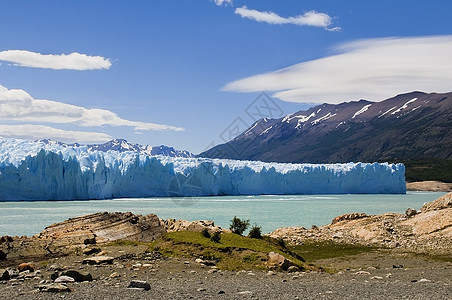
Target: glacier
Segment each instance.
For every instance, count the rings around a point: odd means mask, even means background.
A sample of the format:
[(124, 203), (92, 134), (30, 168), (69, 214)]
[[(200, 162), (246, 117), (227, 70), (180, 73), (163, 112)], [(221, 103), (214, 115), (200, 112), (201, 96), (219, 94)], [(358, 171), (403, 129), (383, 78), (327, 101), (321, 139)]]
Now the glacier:
[(30, 141), (8, 138), (0, 138), (0, 201), (65, 200), (99, 199), (145, 197), (177, 197), (230, 195), (295, 194), (344, 194), (369, 193), (406, 194), (405, 177), (405, 168), (403, 164), (373, 163), (312, 164), (266, 163), (256, 161), (246, 161), (185, 157), (152, 156), (132, 151), (119, 152), (112, 150), (106, 152), (89, 150), (87, 146), (75, 145), (71, 146), (37, 141)]

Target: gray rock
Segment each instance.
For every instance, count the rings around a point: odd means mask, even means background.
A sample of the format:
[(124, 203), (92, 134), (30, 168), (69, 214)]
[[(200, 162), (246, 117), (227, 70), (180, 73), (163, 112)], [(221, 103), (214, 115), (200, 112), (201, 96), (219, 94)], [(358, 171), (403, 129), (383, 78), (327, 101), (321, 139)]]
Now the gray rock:
[(91, 255), (96, 254), (102, 251), (101, 250), (100, 248), (86, 248), (82, 251), (83, 253), (83, 254), (87, 255)]
[(53, 281), (59, 277), (60, 275), (60, 273), (56, 271), (54, 272), (50, 275), (50, 279)]
[(6, 280), (10, 279), (10, 275), (7, 269), (0, 269), (0, 280)]
[(83, 259), (82, 264), (98, 265), (101, 264), (112, 264), (114, 259), (113, 257), (105, 256), (94, 256), (96, 257), (92, 257)]
[(56, 283), (60, 283), (75, 282), (74, 278), (67, 276), (58, 276), (60, 277), (56, 278), (54, 282)]
[(269, 257), (269, 264), (280, 268), (283, 270), (287, 270), (289, 267), (294, 265), (293, 262), (287, 259), (282, 255), (278, 253), (274, 252), (270, 252), (268, 255)]
[(68, 276), (72, 278), (77, 282), (91, 281), (93, 280), (92, 276), (89, 272), (85, 272), (74, 270), (68, 270), (61, 273), (61, 276)]
[(6, 260), (7, 256), (7, 253), (6, 253), (1, 250), (0, 251), (0, 261), (2, 261)]
[(146, 290), (146, 291), (151, 289), (149, 288), (151, 288), (149, 283), (145, 281), (134, 280), (130, 282), (128, 287), (126, 288), (135, 289)]
[(7, 270), (9, 274), (10, 279), (11, 278), (14, 278), (19, 276), (19, 270), (15, 268), (8, 268)]
[(49, 270), (54, 271), (60, 271), (63, 269), (57, 265), (51, 265), (49, 268)]
[(253, 295), (253, 292), (251, 291), (243, 291), (236, 293), (239, 295), (249, 295), (247, 296), (252, 295)]
[(406, 216), (409, 217), (415, 216), (417, 214), (417, 210), (410, 208), (408, 208), (405, 212)]
[(300, 271), (300, 269), (296, 266), (292, 266), (288, 267), (287, 271), (290, 273), (294, 273)]
[(54, 293), (63, 292), (71, 292), (70, 288), (66, 285), (62, 283), (51, 283), (53, 284), (43, 285), (39, 286), (38, 288), (40, 292), (50, 292)]

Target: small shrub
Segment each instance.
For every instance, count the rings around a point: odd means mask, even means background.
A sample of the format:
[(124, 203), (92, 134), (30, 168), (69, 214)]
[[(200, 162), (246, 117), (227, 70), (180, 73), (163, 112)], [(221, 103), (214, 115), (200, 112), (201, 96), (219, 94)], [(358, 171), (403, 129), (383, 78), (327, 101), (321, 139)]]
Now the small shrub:
[(251, 228), (249, 233), (248, 236), (250, 238), (260, 239), (262, 238), (261, 227), (256, 224), (258, 223), (255, 223)]
[(211, 238), (211, 234), (210, 234), (208, 229), (206, 228), (204, 228), (201, 233), (202, 236), (206, 238)]
[(220, 231), (216, 231), (211, 235), (210, 240), (217, 243), (220, 243), (221, 236), (221, 232)]
[(249, 220), (241, 220), (241, 219), (234, 216), (234, 217), (231, 221), (230, 229), (233, 233), (237, 234), (242, 235), (244, 231), (248, 228), (249, 224)]

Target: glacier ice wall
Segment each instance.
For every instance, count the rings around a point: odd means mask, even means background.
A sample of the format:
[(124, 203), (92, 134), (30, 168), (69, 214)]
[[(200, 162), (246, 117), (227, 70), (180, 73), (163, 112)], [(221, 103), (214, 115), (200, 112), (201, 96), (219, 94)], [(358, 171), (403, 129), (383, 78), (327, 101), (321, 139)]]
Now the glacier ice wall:
[(290, 194), (399, 193), (406, 193), (404, 164), (372, 163), (320, 164), (289, 164), (197, 158), (179, 158), (160, 156), (148, 156), (134, 152), (98, 151), (87, 151), (86, 147), (64, 147), (20, 140), (0, 138), (0, 200), (52, 200), (97, 199), (132, 197), (201, 196), (226, 195)]

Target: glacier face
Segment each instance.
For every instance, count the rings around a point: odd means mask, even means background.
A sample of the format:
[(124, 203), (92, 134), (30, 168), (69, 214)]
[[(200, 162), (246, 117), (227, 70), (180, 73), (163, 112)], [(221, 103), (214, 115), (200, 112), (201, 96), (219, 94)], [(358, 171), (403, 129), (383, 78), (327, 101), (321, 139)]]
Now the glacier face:
[(405, 193), (405, 168), (403, 164), (374, 163), (318, 164), (290, 164), (198, 158), (150, 156), (131, 151), (122, 152), (114, 151), (88, 151), (87, 146), (66, 146), (13, 139), (0, 138), (0, 200), (52, 200), (97, 199), (133, 197), (201, 196), (228, 195), (285, 194), (332, 194), (355, 193)]

